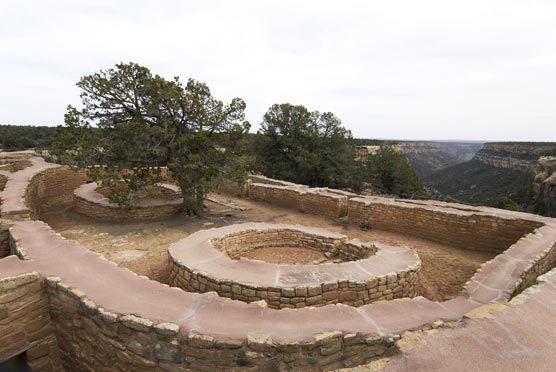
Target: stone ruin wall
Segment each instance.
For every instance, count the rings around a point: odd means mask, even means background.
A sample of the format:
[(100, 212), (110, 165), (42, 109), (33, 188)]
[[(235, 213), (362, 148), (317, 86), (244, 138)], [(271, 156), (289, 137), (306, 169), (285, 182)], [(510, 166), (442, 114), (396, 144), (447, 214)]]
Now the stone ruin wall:
[[(79, 187), (85, 184), (88, 180), (86, 174), (75, 172), (65, 167), (57, 167), (42, 172), (34, 176), (28, 185), (25, 197), (27, 205), (31, 206), (30, 217), (35, 219), (48, 210), (52, 205), (61, 204), (73, 204), (74, 209), (79, 213), (98, 219), (110, 221), (133, 220), (144, 220), (164, 218), (179, 213), (182, 208), (181, 204), (168, 204), (145, 207), (140, 207), (123, 211), (112, 205), (94, 202), (86, 198), (74, 195), (75, 190)], [(170, 196), (163, 194), (162, 197), (166, 199), (171, 200)]]
[[(10, 357), (19, 351), (26, 350), (27, 360), (36, 371), (63, 371), (62, 364), (66, 371), (177, 371), (186, 368), (193, 370), (232, 370), (248, 367), (252, 369), (268, 371), (281, 369), (300, 370), (330, 369), (361, 364), (374, 356), (383, 354), (393, 344), (386, 336), (366, 337), (359, 334), (336, 331), (318, 334), (302, 343), (273, 340), (266, 335), (251, 334), (245, 339), (234, 337), (216, 338), (196, 332), (183, 333), (176, 324), (144, 319), (131, 314), (113, 314), (88, 300), (85, 293), (65, 285), (59, 278), (51, 277), (45, 279), (34, 273), (3, 275), (0, 283), (0, 359)], [(434, 226), (448, 225), (440, 233), (451, 234), (446, 237), (467, 246), (476, 244), (469, 231), (459, 232), (464, 222), (483, 225), (480, 236), (490, 242), (478, 248), (500, 251), (512, 244), (512, 239), (521, 232), (528, 233), (541, 225), (538, 220), (512, 223), (501, 223), (493, 216), (475, 221), (458, 216), (433, 218), (436, 211), (426, 211), (431, 216), (422, 229), (433, 228), (429, 240), (439, 233)], [(54, 198), (65, 198), (73, 194), (49, 171), (44, 171), (51, 176), (39, 175), (33, 178), (27, 193), (27, 202), (35, 216), (47, 210)], [(388, 306), (400, 306), (400, 311), (392, 311), (392, 322), (396, 324), (396, 319), (415, 319), (410, 329), (422, 328), (438, 319), (441, 309), (432, 306), (433, 302), (418, 299), (409, 301), (396, 301)], [(535, 284), (536, 276), (553, 267), (556, 245), (553, 241), (550, 247), (530, 260), (530, 267), (523, 273), (520, 288)], [(355, 213), (352, 209), (350, 218), (353, 224), (369, 223), (373, 228), (379, 222), (368, 219), (369, 213)], [(392, 215), (390, 225), (395, 222), (403, 223), (405, 217), (413, 223), (418, 215), (407, 214), (396, 210)], [(425, 303), (432, 315), (420, 319), (422, 307), (413, 305), (414, 301)], [(0, 229), (0, 252), (5, 252), (7, 229)], [(502, 239), (488, 239), (488, 234), (504, 234)], [(9, 268), (11, 256), (0, 260)], [(455, 314), (443, 318), (456, 320), (463, 316)], [(83, 180), (79, 176), (69, 177), (76, 184)], [(482, 276), (488, 275), (486, 268), (491, 267), (487, 264), (483, 265)], [(404, 315), (402, 308), (413, 312), (410, 318)], [(383, 305), (368, 305), (369, 311)], [(384, 211), (395, 206), (384, 204)], [(532, 239), (524, 238), (521, 241), (530, 243)], [(330, 319), (331, 325), (340, 318)], [(356, 203), (358, 208), (363, 209), (362, 203)], [(348, 215), (353, 203), (348, 205)], [(376, 212), (381, 209), (368, 208)], [(513, 282), (507, 287), (514, 288)], [(446, 304), (443, 309), (452, 307)]]
[[(243, 370), (268, 371), (291, 370), (307, 371), (344, 367), (346, 361), (352, 365), (361, 364), (372, 357), (384, 354), (390, 345), (381, 337), (364, 339), (355, 335), (347, 340), (341, 332), (324, 333), (303, 343), (274, 341), (266, 335), (251, 334), (244, 340), (236, 337), (218, 338), (193, 332), (184, 335), (176, 324), (155, 322), (133, 315), (119, 315), (108, 312), (85, 297), (83, 292), (64, 285), (59, 278), (51, 277), (46, 280), (47, 293), (50, 300), (50, 311), (57, 335), (61, 358), (66, 371), (93, 371), (97, 372), (126, 371), (226, 371)], [(337, 361), (339, 353), (343, 361)]]
[[(236, 196), (247, 197), (252, 199), (306, 212), (331, 217), (347, 217), (349, 224), (365, 228), (374, 228), (406, 234), (467, 249), (498, 253), (502, 253), (523, 237), (541, 228), (544, 224), (540, 218), (533, 218), (529, 215), (498, 210), (499, 214), (495, 215), (492, 208), (478, 207), (433, 201), (414, 201), (373, 197), (361, 197), (355, 194), (338, 190), (328, 190), (324, 193), (319, 189), (276, 180), (276, 183), (264, 176), (251, 176), (243, 186), (229, 181), (222, 191)], [(535, 283), (537, 277), (545, 273), (556, 266), (556, 244), (548, 248), (540, 255), (531, 260), (513, 289), (507, 296), (514, 296)], [(319, 204), (314, 209), (311, 203), (303, 203), (303, 196), (307, 190), (314, 194), (318, 194), (323, 199), (329, 198), (328, 203)], [(323, 204), (329, 206), (328, 211), (323, 213), (322, 208)], [(337, 211), (345, 210), (345, 214), (336, 215)], [(338, 196), (342, 197), (344, 201), (338, 202)], [(264, 199), (264, 195), (270, 195), (268, 199)], [(299, 195), (296, 202), (296, 197), (291, 195)], [(345, 202), (346, 208), (341, 207)]]
[(338, 238), (328, 237), (293, 229), (283, 228), (278, 229), (262, 230), (247, 230), (237, 232), (214, 238), (210, 240), (213, 246), (220, 251), (225, 253), (232, 259), (236, 260), (251, 250), (259, 248), (278, 247), (301, 247), (324, 253), (328, 257), (333, 257), (343, 261), (354, 261), (365, 258), (376, 254), (377, 250), (376, 246), (368, 244), (355, 244), (348, 242), (346, 237)]
[(85, 183), (87, 180), (86, 174), (76, 172), (64, 167), (58, 167), (46, 170), (33, 176), (27, 188), (25, 196), (26, 203), (30, 208), (30, 217), (34, 219), (38, 218), (43, 213), (49, 210), (52, 206), (60, 203), (65, 204), (71, 203), (73, 199), (73, 193), (75, 189)]
[(408, 206), (401, 203), (360, 198), (353, 198), (348, 201), (348, 220), (350, 224), (370, 228), (376, 228), (415, 236), (437, 242), (445, 243), (466, 249), (501, 253), (525, 234), (543, 225), (539, 222), (516, 218), (511, 219), (473, 213), (450, 213), (432, 208)]
[(511, 295), (512, 298), (524, 291), (527, 288), (531, 287), (537, 282), (537, 278), (543, 274), (544, 274), (556, 267), (556, 241), (552, 246), (546, 250), (534, 261), (530, 262), (528, 268), (523, 272), (521, 276), (521, 280), (517, 286), (514, 290)]
[(9, 225), (0, 223), (0, 259), (9, 255), (10, 255), (9, 234)]
[(189, 269), (172, 261), (170, 276), (170, 283), (175, 286), (191, 292), (216, 292), (220, 296), (246, 302), (252, 302), (264, 300), (271, 309), (291, 309), (342, 303), (343, 304), (357, 307), (383, 300), (390, 300), (398, 298), (413, 297), (417, 296), (417, 269), (402, 271), (388, 275), (372, 278), (365, 282), (353, 282), (345, 280), (337, 282), (322, 283), (318, 286), (298, 286), (294, 288), (259, 287), (229, 280), (221, 280), (205, 275), (201, 272), (193, 272)]
[(180, 212), (183, 208), (182, 203), (176, 199), (171, 199), (166, 195), (167, 202), (145, 206), (139, 205), (129, 209), (122, 209), (106, 200), (99, 200), (90, 194), (99, 194), (94, 190), (87, 193), (72, 193), (73, 197), (73, 206), (76, 212), (100, 220), (110, 221), (149, 220), (165, 218), (172, 216)]
[[(248, 182), (244, 187), (240, 186), (228, 185), (223, 188), (223, 190), (232, 194), (240, 196), (247, 196), (256, 201), (260, 201), (303, 212), (321, 215), (332, 218), (339, 218), (345, 216), (347, 212), (347, 204), (348, 200), (346, 196), (326, 190), (318, 189), (312, 189), (307, 187), (278, 185), (267, 183)], [(246, 191), (242, 190), (247, 187)]]
[[(269, 307), (274, 309), (299, 308), (310, 306), (321, 306), (340, 303), (357, 307), (377, 301), (416, 296), (419, 265), (404, 268), (388, 274), (369, 278), (364, 281), (343, 280), (331, 281), (329, 277), (326, 282), (311, 285), (278, 287), (259, 286), (242, 283), (231, 278), (227, 279), (218, 279), (205, 272), (195, 271), (169, 257), (170, 275), (170, 284), (191, 292), (215, 292), (224, 297), (246, 302), (265, 301)], [(270, 231), (253, 231), (237, 233), (211, 240), (212, 244), (219, 250), (226, 252), (234, 259), (255, 247), (292, 246), (305, 240), (304, 247), (312, 247), (320, 251), (333, 250), (342, 242), (340, 257), (346, 261), (354, 261), (365, 257), (365, 244), (351, 244), (347, 241), (303, 234), (298, 231), (286, 229), (278, 229)], [(228, 251), (231, 246), (242, 248), (238, 250)], [(315, 245), (324, 246), (322, 250)], [(375, 253), (377, 248), (371, 248)]]
[(45, 290), (44, 280), (35, 272), (14, 277), (0, 279), (0, 330), (0, 361), (25, 352), (27, 362), (33, 371), (58, 371), (62, 370), (57, 339), (54, 329), (54, 324), (50, 316), (49, 298)]
[[(480, 213), (480, 209), (467, 206), (460, 206), (444, 203), (441, 208), (438, 202), (428, 204), (427, 202), (415, 203), (394, 199), (371, 197), (364, 197), (348, 192), (308, 187), (300, 185), (291, 186), (271, 184), (264, 176), (253, 177), (244, 185), (239, 185), (229, 182), (222, 190), (233, 195), (244, 196), (251, 199), (305, 212), (335, 218), (347, 217), (349, 224), (366, 228), (374, 228), (406, 234), (467, 249), (501, 253), (525, 234), (541, 226), (542, 223), (523, 218), (508, 218)], [(261, 179), (266, 183), (252, 182)]]
[(142, 220), (150, 220), (166, 218), (174, 215), (178, 213), (182, 210), (181, 204), (177, 205), (165, 205), (153, 206), (145, 208), (141, 207), (136, 207), (129, 210), (124, 210), (112, 205), (106, 205), (90, 201), (78, 196), (76, 196), (74, 200), (74, 209), (79, 213), (95, 219), (106, 221), (119, 221)]
[[(335, 369), (349, 365), (359, 365), (376, 356), (384, 354), (394, 344), (382, 335), (367, 337), (353, 333), (346, 335), (340, 331), (322, 332), (302, 341), (272, 339), (270, 334), (248, 333), (245, 338), (236, 336), (213, 337), (202, 333), (202, 329), (183, 331), (178, 324), (146, 319), (132, 314), (111, 313), (89, 299), (83, 291), (67, 285), (59, 277), (47, 276), (45, 280), (34, 273), (7, 277), (0, 279), (0, 304), (14, 297), (25, 296), (23, 310), (5, 323), (15, 323), (18, 328), (9, 327), (6, 333), (0, 317), (0, 328), (8, 341), (13, 337), (18, 339), (20, 348), (14, 352), (0, 349), (0, 361), (25, 350), (27, 361), (38, 371), (180, 371), (186, 370), (201, 371), (228, 371), (249, 369), (260, 371), (297, 370), (302, 371)], [(14, 294), (12, 283), (23, 283), (29, 275), (33, 278), (34, 287)], [(29, 259), (29, 255), (16, 239), (11, 239), (12, 249), (18, 256)], [(35, 304), (31, 296), (39, 295), (42, 302)], [(22, 331), (31, 331), (22, 338)], [(26, 319), (34, 326), (27, 326)], [(39, 326), (40, 332), (32, 333)], [(20, 308), (19, 303), (13, 308)]]

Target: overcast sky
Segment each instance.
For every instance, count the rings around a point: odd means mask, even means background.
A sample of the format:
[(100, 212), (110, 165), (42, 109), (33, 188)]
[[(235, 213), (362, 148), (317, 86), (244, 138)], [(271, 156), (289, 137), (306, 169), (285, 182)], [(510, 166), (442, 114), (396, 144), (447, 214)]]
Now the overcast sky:
[(0, 8), (0, 124), (56, 125), (62, 123), (66, 105), (79, 103), (79, 90), (74, 86), (80, 77), (110, 67), (119, 62), (136, 62), (167, 78), (178, 75), (184, 80), (190, 77), (207, 83), (215, 97), (226, 101), (241, 96), (247, 103), (247, 118), (256, 130), (264, 113), (271, 104), (287, 102), (305, 105), (309, 110), (332, 111), (356, 137), (404, 139), (443, 139), (556, 141), (556, 1), (465, 0), (459, 1), (346, 1), (301, 0), (293, 1), (185, 1), (140, 1), (2, 0)]

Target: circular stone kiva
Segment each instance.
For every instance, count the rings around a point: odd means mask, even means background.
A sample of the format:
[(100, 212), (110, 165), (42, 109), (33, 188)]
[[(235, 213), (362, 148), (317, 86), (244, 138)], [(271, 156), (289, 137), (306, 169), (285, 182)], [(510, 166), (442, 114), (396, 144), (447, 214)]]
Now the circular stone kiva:
[(134, 220), (147, 220), (170, 217), (182, 211), (183, 205), (179, 188), (173, 185), (167, 184), (158, 184), (163, 192), (155, 197), (143, 200), (139, 198), (130, 209), (124, 209), (115, 204), (111, 203), (108, 198), (101, 194), (97, 191), (98, 187), (97, 183), (92, 182), (81, 185), (74, 192), (74, 209), (79, 213), (97, 219), (111, 221)]
[[(381, 300), (415, 296), (417, 289), (417, 275), (421, 264), (418, 255), (410, 248), (387, 246), (375, 243), (364, 243), (358, 240), (349, 240), (346, 236), (321, 229), (296, 225), (256, 223), (246, 223), (199, 231), (171, 245), (169, 251), (171, 271), (170, 284), (192, 292), (217, 292), (220, 296), (248, 302), (264, 300), (272, 308), (297, 308), (338, 303), (359, 306)], [(243, 258), (241, 254), (268, 247), (276, 249), (283, 247), (296, 247), (322, 251), (327, 258), (335, 261), (318, 264), (300, 265), (271, 264), (263, 261)], [(229, 257), (241, 257), (236, 260)]]

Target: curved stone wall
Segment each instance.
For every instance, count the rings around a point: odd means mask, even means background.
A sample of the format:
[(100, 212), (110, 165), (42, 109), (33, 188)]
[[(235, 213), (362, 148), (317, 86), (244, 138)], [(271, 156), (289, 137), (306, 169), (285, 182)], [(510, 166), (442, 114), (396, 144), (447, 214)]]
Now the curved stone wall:
[[(32, 165), (22, 170), (12, 173), (3, 173), (9, 179), (4, 188), (0, 193), (0, 198), (2, 202), (0, 213), (0, 217), (20, 220), (25, 219), (29, 219), (33, 213), (29, 206), (36, 208), (42, 208), (40, 201), (29, 200), (28, 193), (32, 192), (33, 186), (30, 186), (33, 177), (41, 177), (41, 173), (48, 169), (58, 168), (59, 165), (47, 163), (41, 158), (35, 157), (29, 159)], [(39, 182), (41, 181), (34, 183), (39, 186), (45, 183)], [(49, 192), (56, 192), (48, 188)]]
[[(416, 253), (407, 248), (386, 246), (377, 244), (366, 244), (356, 240), (349, 240), (346, 236), (319, 229), (293, 225), (247, 223), (200, 231), (170, 246), (169, 251), (171, 266), (170, 280), (171, 284), (192, 292), (217, 292), (220, 296), (247, 302), (264, 300), (272, 309), (297, 308), (340, 303), (356, 306), (360, 306), (381, 300), (415, 296), (417, 289), (417, 274), (420, 267), (420, 261)], [(269, 246), (276, 247), (302, 246), (325, 252), (328, 257), (335, 257), (348, 262), (305, 265), (277, 265), (250, 259), (231, 260), (228, 256), (237, 257), (248, 251)]]
[(85, 173), (76, 172), (64, 167), (59, 167), (46, 170), (39, 173), (32, 177), (25, 193), (26, 203), (30, 208), (31, 218), (39, 218), (42, 213), (46, 212), (53, 206), (59, 204), (67, 205), (72, 203), (74, 190), (86, 182), (86, 177)]
[[(472, 216), (482, 216), (492, 223), (497, 219), (516, 220), (516, 226), (529, 226), (520, 239), (509, 243), (507, 249), (482, 267), (465, 287), (465, 293), (453, 300), (437, 303), (420, 297), (375, 303), (356, 308), (338, 304), (312, 308), (277, 310), (220, 297), (210, 293), (200, 294), (191, 293), (140, 277), (88, 251), (76, 243), (64, 239), (40, 221), (21, 221), (30, 210), (40, 210), (41, 198), (27, 198), (28, 206), (23, 201), (31, 177), (50, 167), (37, 161), (36, 165), (10, 175), (5, 189), (0, 195), (3, 199), (1, 224), (10, 225), (9, 238), (11, 251), (18, 255), (0, 259), (0, 319), (10, 318), (9, 324), (0, 320), (0, 361), (22, 351), (40, 368), (61, 371), (132, 371), (150, 370), (173, 371), (242, 370), (328, 370), (356, 365), (393, 350), (393, 342), (405, 331), (445, 326), (461, 320), (470, 310), (492, 302), (505, 303), (514, 295), (535, 282), (535, 276), (553, 267), (556, 248), (556, 223), (554, 219), (484, 208), (468, 211), (468, 218), (460, 220), (460, 210), (451, 205), (434, 203), (419, 205), (412, 203), (378, 201), (386, 206), (423, 209), (429, 213), (440, 212), (434, 223), (447, 226), (455, 221), (473, 221)], [(505, 233), (505, 241), (511, 241), (517, 233), (491, 227), (489, 231)], [(452, 230), (446, 229), (446, 239), (459, 239), (458, 224)], [(17, 350), (7, 348), (15, 339), (19, 342)], [(543, 285), (554, 287), (555, 281), (547, 278)], [(495, 249), (503, 249), (499, 240)], [(409, 213), (405, 219), (415, 218)]]
[[(183, 206), (181, 198), (160, 197), (152, 200), (140, 200), (129, 209), (123, 209), (109, 201), (108, 198), (97, 192), (98, 185), (93, 182), (82, 185), (74, 191), (74, 209), (79, 213), (97, 219), (110, 221), (133, 220), (147, 220), (165, 218), (177, 214), (183, 210)], [(174, 195), (179, 196), (177, 187), (172, 185), (164, 184), (160, 186), (167, 189), (169, 189)]]

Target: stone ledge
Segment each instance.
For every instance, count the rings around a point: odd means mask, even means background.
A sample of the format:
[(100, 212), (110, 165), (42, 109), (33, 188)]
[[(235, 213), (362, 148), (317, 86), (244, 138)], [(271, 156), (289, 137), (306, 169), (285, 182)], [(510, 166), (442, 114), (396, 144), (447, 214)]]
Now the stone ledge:
[[(248, 302), (266, 301), (271, 308), (297, 308), (342, 303), (358, 306), (382, 300), (415, 296), (420, 261), (416, 253), (405, 247), (390, 247), (378, 244), (366, 244), (325, 230), (294, 225), (247, 223), (200, 231), (169, 246), (171, 268), (170, 280), (173, 285), (192, 292), (202, 292), (215, 291), (221, 296)], [(225, 253), (237, 255), (237, 249), (247, 250), (251, 247), (281, 246), (293, 246), (299, 244), (322, 250), (327, 254), (347, 259), (347, 262), (304, 265), (277, 265), (250, 259), (231, 260)]]
[[(74, 191), (74, 209), (79, 213), (96, 219), (109, 221), (130, 220), (145, 220), (165, 218), (176, 214), (182, 211), (183, 205), (181, 198), (172, 199), (140, 200), (130, 209), (123, 209), (112, 203), (107, 198), (96, 191), (98, 185), (93, 182), (82, 185)], [(168, 189), (177, 194), (179, 191), (175, 186), (167, 184), (160, 184), (161, 187)]]
[(31, 166), (17, 172), (4, 174), (7, 178), (4, 188), (0, 193), (0, 199), (2, 202), (0, 206), (0, 216), (4, 218), (8, 218), (16, 220), (24, 220), (30, 218), (30, 211), (26, 203), (25, 198), (28, 184), (35, 175), (47, 169), (59, 167), (59, 165), (48, 163), (39, 157), (33, 157), (29, 159)]

